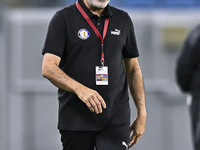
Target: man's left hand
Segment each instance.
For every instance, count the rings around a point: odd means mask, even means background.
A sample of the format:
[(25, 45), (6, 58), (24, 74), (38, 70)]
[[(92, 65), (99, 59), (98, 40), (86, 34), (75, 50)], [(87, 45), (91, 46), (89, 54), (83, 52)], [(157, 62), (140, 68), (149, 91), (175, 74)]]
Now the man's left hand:
[(130, 127), (131, 128), (131, 132), (132, 134), (130, 138), (129, 147), (130, 148), (138, 142), (138, 141), (142, 136), (145, 130), (146, 120), (146, 116), (141, 116), (143, 117), (139, 116), (141, 117), (137, 117), (133, 122)]

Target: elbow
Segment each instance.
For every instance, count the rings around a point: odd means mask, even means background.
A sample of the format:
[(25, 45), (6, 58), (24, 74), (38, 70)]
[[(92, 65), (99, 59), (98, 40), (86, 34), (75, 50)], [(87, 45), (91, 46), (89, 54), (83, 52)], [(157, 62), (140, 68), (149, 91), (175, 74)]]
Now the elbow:
[(44, 78), (48, 78), (48, 73), (49, 75), (48, 71), (49, 73), (48, 69), (49, 68), (43, 65), (42, 68), (42, 74)]
[(60, 60), (61, 59), (51, 54), (45, 54), (43, 58), (42, 67), (42, 74), (44, 78), (50, 79), (55, 72), (55, 70), (58, 66)]

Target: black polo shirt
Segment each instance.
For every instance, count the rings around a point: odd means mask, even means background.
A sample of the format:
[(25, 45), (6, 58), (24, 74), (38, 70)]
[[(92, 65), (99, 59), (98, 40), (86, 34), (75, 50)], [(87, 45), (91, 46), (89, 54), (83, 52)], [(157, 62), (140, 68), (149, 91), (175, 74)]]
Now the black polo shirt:
[(106, 8), (104, 14), (100, 17), (91, 13), (89, 9), (85, 5), (82, 0), (79, 0), (79, 3), (85, 11), (102, 35), (104, 23), (106, 17), (110, 18), (107, 34), (104, 41), (105, 55), (105, 66), (108, 66), (108, 85), (96, 85), (95, 78), (95, 66), (100, 66), (101, 50), (101, 42), (94, 32), (93, 30), (80, 13), (75, 4), (70, 5), (59, 11), (54, 15), (50, 23), (45, 43), (42, 54), (49, 53), (54, 54), (60, 57), (61, 61), (59, 66), (67, 75), (86, 86), (97, 91), (103, 98), (107, 104), (107, 108), (102, 112), (104, 113), (98, 115), (90, 112), (86, 105), (78, 98), (76, 94), (59, 89), (58, 91), (59, 107), (59, 119), (58, 128), (64, 130), (101, 130), (103, 127), (117, 124), (130, 123), (130, 109), (129, 104), (127, 79), (123, 62), (123, 58), (130, 58), (139, 57), (132, 21), (126, 12), (115, 8), (109, 5)]

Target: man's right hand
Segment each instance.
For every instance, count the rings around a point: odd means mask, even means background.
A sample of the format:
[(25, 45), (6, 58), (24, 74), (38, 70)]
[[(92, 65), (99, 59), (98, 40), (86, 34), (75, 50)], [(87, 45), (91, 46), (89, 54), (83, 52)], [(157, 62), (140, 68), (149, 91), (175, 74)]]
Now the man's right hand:
[(80, 99), (85, 103), (91, 112), (95, 112), (97, 114), (102, 113), (104, 107), (104, 109), (106, 108), (106, 104), (102, 97), (101, 97), (97, 91), (93, 90), (82, 85), (81, 86), (76, 92), (75, 92)]

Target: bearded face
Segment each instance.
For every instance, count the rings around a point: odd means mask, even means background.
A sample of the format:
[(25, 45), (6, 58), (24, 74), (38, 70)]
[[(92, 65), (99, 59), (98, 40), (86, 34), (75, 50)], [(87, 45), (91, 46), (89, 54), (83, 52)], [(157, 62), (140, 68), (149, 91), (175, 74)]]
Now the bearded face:
[(86, 0), (89, 5), (93, 7), (100, 8), (102, 9), (106, 7), (110, 1), (111, 0)]

